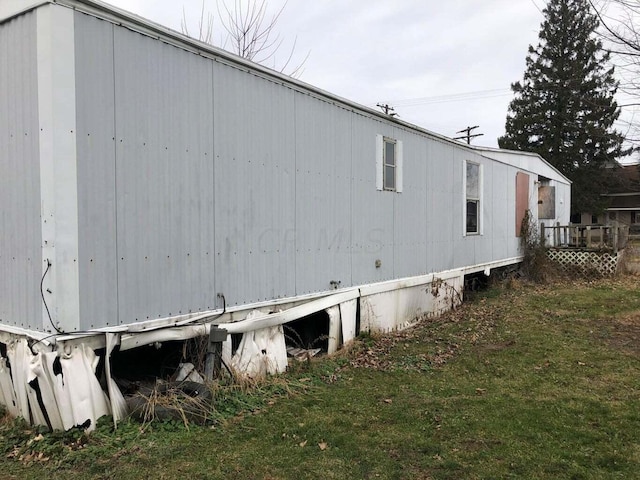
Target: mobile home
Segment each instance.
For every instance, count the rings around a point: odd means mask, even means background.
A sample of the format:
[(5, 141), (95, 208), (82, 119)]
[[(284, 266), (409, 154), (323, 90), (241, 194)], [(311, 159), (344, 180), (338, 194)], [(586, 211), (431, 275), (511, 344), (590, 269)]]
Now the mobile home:
[(16, 415), (60, 429), (93, 422), (108, 412), (117, 418), (126, 412), (112, 372), (112, 354), (209, 334), (212, 325), (243, 336), (239, 346), (225, 339), (224, 358), (239, 369), (283, 371), (287, 362), (282, 324), (326, 316), (330, 353), (362, 330), (381, 331), (402, 328), (421, 316), (437, 314), (459, 302), (465, 276), (519, 263), (519, 232), (524, 212), (530, 209), (537, 221), (569, 223), (570, 182), (538, 155), (469, 146), (331, 94), (95, 0), (7, 0), (0, 7), (0, 402)]

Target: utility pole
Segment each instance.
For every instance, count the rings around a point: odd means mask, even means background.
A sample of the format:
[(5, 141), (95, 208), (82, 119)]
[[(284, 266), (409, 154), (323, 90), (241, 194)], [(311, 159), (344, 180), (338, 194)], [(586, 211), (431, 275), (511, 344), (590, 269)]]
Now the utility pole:
[(472, 127), (468, 127), (460, 131), (456, 132), (457, 133), (466, 133), (465, 135), (453, 138), (454, 140), (461, 139), (466, 139), (468, 145), (469, 143), (469, 146), (471, 142), (471, 138), (479, 137), (485, 135), (481, 133), (472, 135), (471, 132), (473, 130), (479, 128), (479, 126), (474, 126)]
[(386, 114), (393, 117), (393, 116), (397, 116), (397, 113), (394, 112), (394, 108), (391, 105), (378, 103), (376, 105)]

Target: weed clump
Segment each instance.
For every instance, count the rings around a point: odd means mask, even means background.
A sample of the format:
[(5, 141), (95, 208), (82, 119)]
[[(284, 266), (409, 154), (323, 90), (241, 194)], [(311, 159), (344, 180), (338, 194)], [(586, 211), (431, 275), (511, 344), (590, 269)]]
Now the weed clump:
[(255, 413), (272, 404), (277, 397), (288, 397), (307, 390), (309, 385), (283, 375), (278, 375), (269, 377), (253, 378), (241, 376), (225, 377), (221, 379), (204, 383), (188, 382), (159, 382), (154, 387), (142, 389), (128, 399), (128, 404), (132, 417), (146, 425), (166, 422), (182, 424), (186, 429), (191, 425), (202, 425), (217, 426), (225, 423), (228, 419), (248, 413)]
[(540, 235), (534, 218), (530, 210), (527, 210), (521, 225), (520, 236), (520, 245), (523, 256), (523, 260), (521, 264), (521, 272), (522, 276), (531, 281), (538, 283), (545, 283), (548, 279), (552, 270), (550, 261), (547, 255), (547, 249), (544, 239)]

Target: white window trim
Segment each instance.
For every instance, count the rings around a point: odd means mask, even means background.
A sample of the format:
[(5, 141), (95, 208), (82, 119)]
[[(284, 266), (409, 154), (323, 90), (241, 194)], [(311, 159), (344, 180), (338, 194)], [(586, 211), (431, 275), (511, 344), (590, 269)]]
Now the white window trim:
[[(389, 191), (393, 192), (396, 191), (397, 181), (397, 142), (395, 139), (388, 137), (384, 137), (383, 140), (383, 188), (385, 191)], [(386, 180), (385, 176), (388, 167), (393, 169), (393, 185), (390, 189), (386, 187)], [(387, 163), (386, 152), (387, 154), (387, 144), (393, 145), (393, 164)]]
[(403, 142), (399, 140), (396, 140), (396, 187), (395, 191), (398, 193), (402, 193), (403, 189)]
[[(484, 178), (483, 166), (481, 163), (468, 160), (465, 160), (464, 164), (463, 173), (462, 200), (462, 228), (463, 236), (482, 236), (484, 233), (484, 219), (482, 214), (484, 207), (484, 191), (483, 187), (484, 183)], [(466, 224), (467, 222), (467, 205), (466, 207), (467, 199), (467, 165), (469, 164), (477, 165), (479, 167), (478, 178), (479, 185), (478, 208), (477, 215), (478, 219), (478, 232), (467, 232)]]
[(384, 167), (383, 162), (383, 152), (384, 144), (383, 135), (378, 134), (376, 137), (375, 156), (376, 154), (376, 189), (382, 192), (383, 188), (383, 171)]
[[(390, 137), (386, 137), (380, 134), (376, 134), (376, 189), (379, 191), (402, 193), (403, 189), (403, 142), (399, 140)], [(384, 149), (385, 139), (394, 142), (396, 146), (395, 151), (395, 189), (384, 189)]]

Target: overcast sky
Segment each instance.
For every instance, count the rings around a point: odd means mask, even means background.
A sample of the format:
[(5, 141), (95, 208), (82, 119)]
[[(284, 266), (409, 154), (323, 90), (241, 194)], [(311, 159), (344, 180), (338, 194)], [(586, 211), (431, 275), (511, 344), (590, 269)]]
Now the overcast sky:
[[(286, 57), (295, 39), (297, 43), (292, 63), (300, 62), (308, 54), (300, 80), (364, 105), (374, 107), (379, 101), (393, 106), (402, 119), (451, 138), (468, 126), (480, 126), (475, 132), (485, 134), (471, 143), (486, 146), (497, 146), (497, 137), (503, 134), (508, 104), (512, 98), (510, 84), (523, 78), (528, 45), (537, 43), (537, 36), (543, 17), (544, 0), (445, 0), (289, 0), (278, 21), (277, 28), (284, 42), (279, 52)], [(112, 4), (180, 32), (183, 8), (191, 34), (196, 33), (203, 0), (106, 0)], [(270, 12), (275, 13), (284, 5), (284, 0), (268, 0)], [(205, 0), (205, 9), (218, 16), (215, 0)], [(219, 27), (214, 34), (214, 43), (222, 37), (223, 31)]]

